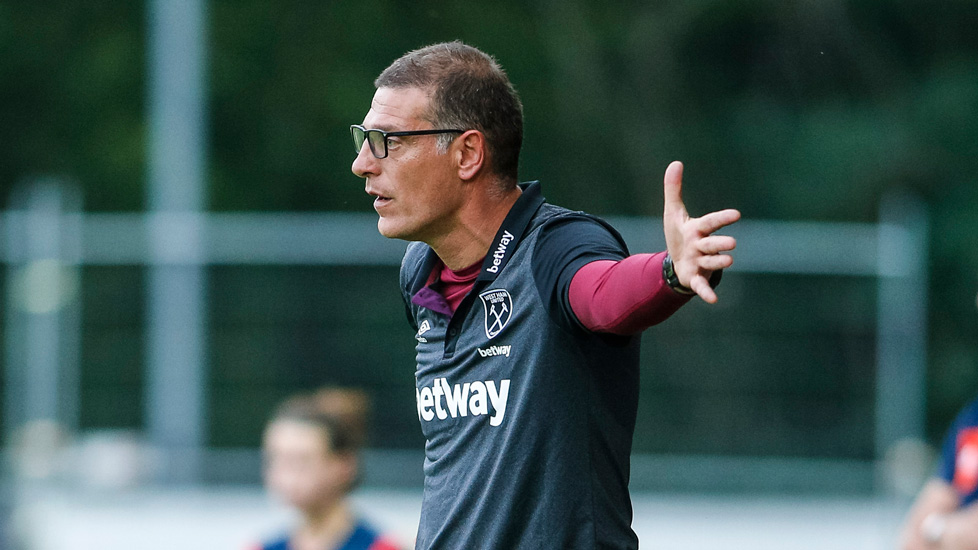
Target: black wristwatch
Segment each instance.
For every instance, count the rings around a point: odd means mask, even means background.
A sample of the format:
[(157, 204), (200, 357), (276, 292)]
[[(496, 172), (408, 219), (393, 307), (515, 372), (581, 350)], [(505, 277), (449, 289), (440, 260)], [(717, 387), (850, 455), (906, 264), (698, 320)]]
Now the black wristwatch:
[(662, 268), (663, 270), (663, 278), (671, 289), (677, 293), (683, 295), (694, 295), (695, 291), (681, 284), (676, 274), (671, 256), (667, 253), (663, 260)]
[[(681, 284), (676, 274), (672, 259), (668, 252), (663, 261), (663, 278), (672, 290), (679, 294), (687, 296), (697, 294), (693, 290)], [(711, 275), (708, 282), (711, 287), (715, 289), (718, 285), (722, 277), (722, 270), (715, 270)]]

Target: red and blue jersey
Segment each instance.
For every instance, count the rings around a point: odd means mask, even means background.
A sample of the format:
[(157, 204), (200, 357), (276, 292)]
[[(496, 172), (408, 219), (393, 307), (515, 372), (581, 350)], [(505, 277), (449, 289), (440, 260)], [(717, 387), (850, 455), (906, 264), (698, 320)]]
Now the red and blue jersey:
[[(347, 540), (334, 550), (399, 550), (398, 546), (388, 539), (383, 537), (371, 527), (363, 522), (359, 522)], [(268, 542), (263, 545), (256, 547), (256, 550), (293, 550), (288, 535), (283, 535), (281, 537)]]
[(942, 449), (938, 475), (948, 483), (952, 485), (961, 498), (961, 507), (978, 500), (978, 400), (971, 403), (963, 409), (955, 420), (945, 439)]

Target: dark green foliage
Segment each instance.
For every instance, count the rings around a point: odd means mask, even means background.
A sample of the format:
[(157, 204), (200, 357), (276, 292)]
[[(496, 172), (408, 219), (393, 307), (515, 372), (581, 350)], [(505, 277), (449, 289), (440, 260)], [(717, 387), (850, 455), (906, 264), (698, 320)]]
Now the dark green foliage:
[[(978, 288), (978, 165), (978, 36), (972, 28), (978, 16), (977, 2), (851, 1), (553, 2), (283, 2), (219, 0), (209, 3), (208, 208), (220, 211), (370, 210), (369, 199), (348, 167), (353, 157), (347, 126), (363, 119), (373, 93), (372, 79), (400, 53), (433, 42), (458, 38), (491, 52), (506, 67), (525, 103), (526, 131), (521, 177), (542, 180), (551, 201), (601, 214), (657, 215), (661, 207), (661, 173), (673, 158), (687, 162), (686, 197), (692, 215), (721, 207), (739, 207), (747, 218), (829, 221), (875, 221), (880, 197), (890, 189), (909, 189), (926, 200), (931, 216), (930, 303), (929, 435), (936, 440), (959, 405), (977, 393), (975, 292)], [(140, 210), (144, 205), (146, 161), (146, 22), (143, 2), (16, 2), (0, 3), (0, 201), (5, 205), (14, 184), (37, 175), (62, 174), (82, 184), (87, 211)], [(275, 399), (303, 384), (359, 380), (351, 350), (332, 355), (327, 342), (363, 341), (361, 332), (402, 323), (396, 296), (335, 295), (337, 270), (281, 272), (272, 269), (216, 270), (212, 292), (212, 424), (229, 422), (242, 399), (254, 401), (246, 425), (214, 439), (219, 444), (254, 444), (255, 428)], [(797, 387), (744, 385), (744, 391), (771, 405), (799, 391), (818, 413), (813, 418), (788, 416), (770, 424), (772, 433), (824, 418), (828, 424), (870, 413), (865, 367), (872, 364), (871, 333), (839, 315), (850, 308), (820, 312), (825, 323), (803, 329), (835, 331), (835, 335), (776, 332), (790, 323), (772, 323), (773, 341), (760, 330), (728, 341), (757, 363), (722, 368), (774, 384), (779, 370), (765, 362), (772, 349), (793, 350), (831, 337), (832, 355), (799, 354), (838, 367), (820, 378), (798, 373)], [(102, 293), (85, 304), (84, 392), (83, 422), (92, 425), (139, 424), (141, 293), (109, 298), (111, 281), (89, 271), (84, 286)], [(767, 285), (739, 303), (794, 304), (792, 285)], [(378, 379), (378, 390), (394, 394), (401, 418), (412, 415), (409, 374), (388, 386)], [(648, 372), (645, 405), (661, 412), (656, 400), (681, 383)], [(866, 446), (837, 439), (811, 453), (866, 456)], [(381, 345), (368, 359), (379, 363), (410, 358), (410, 352)], [(853, 395), (835, 395), (826, 381), (855, 378)], [(728, 382), (715, 385), (736, 410), (744, 401)], [(124, 398), (99, 388), (108, 380), (128, 387)], [(389, 294), (395, 282), (386, 274), (371, 286)], [(364, 315), (338, 323), (329, 315), (333, 309)], [(727, 321), (727, 313), (702, 319), (714, 329)], [(660, 437), (667, 427), (651, 424), (639, 429)], [(327, 376), (315, 368), (328, 360), (338, 369)], [(703, 439), (675, 445), (699, 453)], [(786, 440), (759, 451), (779, 452), (793, 443)], [(663, 327), (665, 334), (684, 326), (681, 320)], [(770, 304), (759, 320), (783, 310)], [(639, 443), (639, 448), (662, 450), (656, 443)], [(131, 280), (118, 288), (138, 289)]]

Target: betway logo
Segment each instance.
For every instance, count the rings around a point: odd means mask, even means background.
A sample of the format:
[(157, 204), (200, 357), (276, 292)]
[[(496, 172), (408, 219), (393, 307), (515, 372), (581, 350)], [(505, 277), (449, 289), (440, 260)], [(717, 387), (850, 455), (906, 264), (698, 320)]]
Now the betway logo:
[(434, 379), (433, 387), (426, 386), (416, 389), (416, 396), (419, 419), (430, 422), (436, 418), (443, 420), (449, 417), (481, 416), (490, 414), (490, 404), (493, 412), (489, 425), (498, 426), (504, 421), (510, 386), (510, 379), (500, 380), (498, 390), (493, 380), (467, 382), (462, 384), (449, 385), (446, 378)]
[(498, 346), (494, 345), (490, 347), (485, 349), (477, 348), (478, 353), (483, 357), (505, 356), (509, 358), (512, 345), (504, 345)]
[(486, 269), (487, 272), (497, 273), (503, 257), (504, 257), (508, 246), (515, 237), (505, 229), (504, 233), (496, 250), (493, 254), (493, 261), (491, 266)]

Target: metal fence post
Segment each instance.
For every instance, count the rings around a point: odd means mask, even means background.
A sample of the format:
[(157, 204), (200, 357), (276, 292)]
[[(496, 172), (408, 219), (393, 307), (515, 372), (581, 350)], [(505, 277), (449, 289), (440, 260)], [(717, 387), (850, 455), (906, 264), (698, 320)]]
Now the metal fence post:
[(43, 179), (18, 187), (11, 199), (12, 209), (6, 214), (4, 228), (8, 271), (5, 322), (6, 379), (5, 384), (5, 436), (9, 446), (21, 454), (14, 462), (14, 471), (20, 478), (45, 479), (59, 473), (55, 448), (45, 452), (41, 441), (55, 432), (65, 436), (77, 431), (80, 399), (79, 365), (80, 332), (79, 265), (80, 257), (80, 191), (56, 179)]
[(203, 0), (153, 0), (148, 5), (149, 37), (150, 124), (148, 206), (149, 267), (148, 272), (146, 422), (150, 441), (164, 456), (161, 478), (166, 481), (192, 483), (199, 480), (206, 441), (207, 409), (205, 400), (207, 384), (206, 355), (205, 273), (203, 266), (201, 210), (203, 206), (206, 157), (204, 90), (205, 70), (205, 4)]
[(876, 391), (876, 459), (885, 462), (901, 441), (922, 441), (924, 437), (927, 345), (928, 259), (928, 220), (924, 205), (914, 196), (892, 193), (885, 196), (881, 202), (877, 260), (878, 264)]

